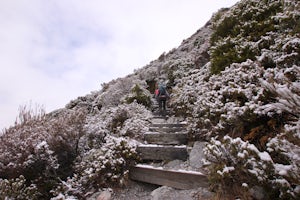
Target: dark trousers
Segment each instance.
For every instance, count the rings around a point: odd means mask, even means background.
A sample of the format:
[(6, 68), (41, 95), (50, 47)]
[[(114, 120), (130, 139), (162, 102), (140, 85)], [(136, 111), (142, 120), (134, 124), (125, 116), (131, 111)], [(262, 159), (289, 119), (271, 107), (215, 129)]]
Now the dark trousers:
[(161, 110), (166, 111), (166, 99), (159, 99), (159, 107), (160, 111), (163, 111)]

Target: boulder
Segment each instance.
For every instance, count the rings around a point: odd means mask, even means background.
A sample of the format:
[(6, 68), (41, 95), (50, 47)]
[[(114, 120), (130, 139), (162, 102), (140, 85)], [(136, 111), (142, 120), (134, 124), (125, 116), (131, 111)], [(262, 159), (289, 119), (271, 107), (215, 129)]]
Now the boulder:
[(202, 159), (206, 158), (205, 157), (203, 151), (204, 146), (205, 148), (205, 142), (200, 141), (196, 141), (194, 144), (189, 156), (189, 165), (197, 170), (201, 169), (203, 168), (203, 164)]

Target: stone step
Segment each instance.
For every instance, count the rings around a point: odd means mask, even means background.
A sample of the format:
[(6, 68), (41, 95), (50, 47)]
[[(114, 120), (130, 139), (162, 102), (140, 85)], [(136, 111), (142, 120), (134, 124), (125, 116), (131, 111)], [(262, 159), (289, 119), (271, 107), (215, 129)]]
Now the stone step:
[(167, 116), (157, 115), (155, 116), (153, 116), (152, 119), (167, 119)]
[(153, 145), (149, 144), (151, 145), (140, 145), (137, 147), (137, 151), (140, 155), (140, 157), (144, 160), (154, 160), (158, 161), (167, 160), (177, 160), (175, 159), (182, 160), (187, 160), (188, 156), (188, 153), (187, 148), (185, 145), (179, 146), (173, 146), (157, 145)]
[(187, 133), (168, 133), (150, 132), (146, 132), (144, 135), (144, 140), (148, 143), (152, 144), (156, 144), (163, 145), (161, 144), (168, 145), (176, 145), (187, 144), (188, 140), (188, 136)]
[(161, 128), (162, 127), (175, 128), (182, 127), (186, 127), (186, 124), (184, 123), (154, 123), (149, 126), (151, 127), (157, 127)]
[(184, 127), (151, 127), (150, 125), (149, 130), (151, 132), (160, 132), (169, 133), (184, 132), (186, 131), (186, 128)]
[(156, 111), (152, 112), (152, 113), (154, 117), (161, 116), (170, 116), (171, 114), (171, 112), (169, 111), (162, 112), (164, 111), (161, 112), (159, 111)]
[(167, 170), (160, 168), (156, 168), (149, 165), (140, 165), (140, 164), (133, 167), (129, 170), (129, 177), (133, 180), (149, 183), (159, 185), (167, 186), (179, 189), (193, 189), (201, 187), (205, 187), (206, 188), (209, 186), (207, 176), (200, 172), (193, 171), (177, 170)]

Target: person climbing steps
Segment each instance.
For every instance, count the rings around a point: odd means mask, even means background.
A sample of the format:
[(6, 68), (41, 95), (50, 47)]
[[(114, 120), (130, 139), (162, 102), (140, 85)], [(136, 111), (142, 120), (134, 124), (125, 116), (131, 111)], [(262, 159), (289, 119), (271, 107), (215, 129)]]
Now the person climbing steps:
[(167, 101), (170, 97), (166, 89), (165, 85), (164, 85), (161, 83), (155, 91), (155, 97), (158, 102), (159, 106), (159, 110), (160, 114), (161, 115), (165, 116), (166, 114), (166, 103)]

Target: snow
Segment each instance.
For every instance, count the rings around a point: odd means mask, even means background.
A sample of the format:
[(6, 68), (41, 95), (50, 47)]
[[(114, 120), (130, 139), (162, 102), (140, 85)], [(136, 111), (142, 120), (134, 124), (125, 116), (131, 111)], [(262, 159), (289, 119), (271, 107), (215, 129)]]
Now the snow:
[(238, 157), (244, 159), (247, 155), (247, 151), (245, 150), (241, 153), (240, 151), (237, 155)]
[(48, 145), (46, 141), (44, 141), (40, 142), (38, 145), (37, 143), (36, 149), (38, 150), (44, 148), (45, 146), (49, 146)]
[(136, 167), (144, 168), (153, 169), (158, 169), (162, 170), (164, 168), (162, 167), (155, 167), (152, 165), (141, 164), (137, 164)]
[(185, 149), (188, 147), (185, 145), (166, 145), (152, 144), (140, 144), (139, 147), (163, 147), (161, 148), (165, 147), (169, 147), (181, 149)]
[(290, 170), (291, 172), (292, 168), (292, 165), (291, 165), (275, 164), (274, 167), (275, 165), (275, 169), (279, 175), (283, 176), (287, 176)]
[(246, 183), (242, 183), (242, 186), (248, 188), (248, 184)]
[(259, 155), (260, 159), (264, 161), (272, 161), (272, 159), (270, 155), (268, 154), (270, 153), (264, 152), (260, 152)]
[(224, 174), (228, 174), (230, 172), (235, 170), (235, 168), (233, 166), (229, 167), (225, 166), (222, 171), (218, 170), (217, 173), (222, 176), (224, 176)]
[(196, 171), (189, 170), (179, 169), (178, 170), (172, 169), (166, 169), (163, 167), (154, 167), (153, 165), (141, 164), (137, 164), (136, 167), (145, 168), (152, 169), (163, 170), (171, 172), (181, 173), (185, 173), (197, 175), (201, 175), (203, 176), (204, 174), (200, 172)]

